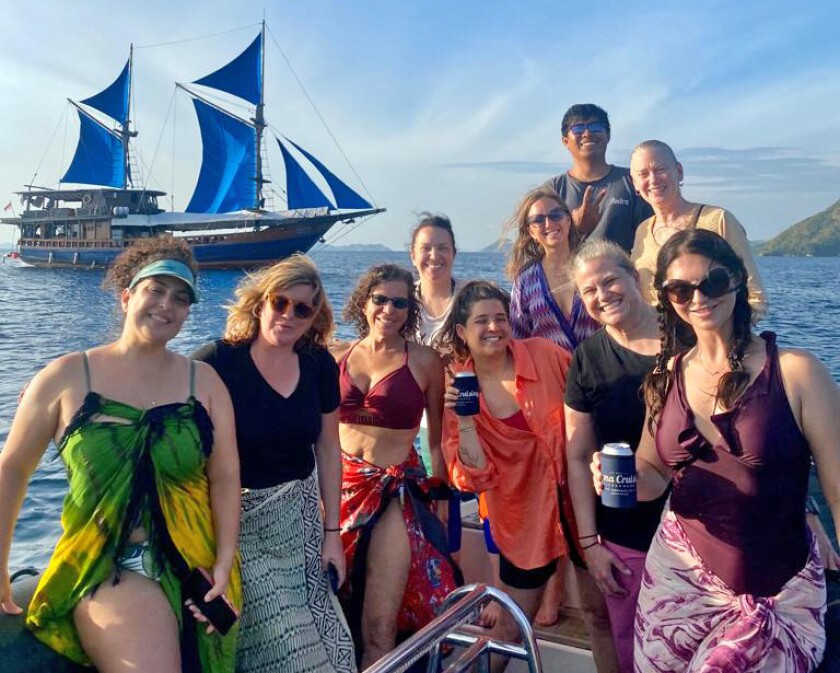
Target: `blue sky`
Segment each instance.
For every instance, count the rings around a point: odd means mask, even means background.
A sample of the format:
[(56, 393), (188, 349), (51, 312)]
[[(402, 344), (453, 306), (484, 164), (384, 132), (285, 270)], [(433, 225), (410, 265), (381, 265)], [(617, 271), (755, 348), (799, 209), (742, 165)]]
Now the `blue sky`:
[[(389, 210), (346, 235), (340, 242), (382, 242), (396, 249), (405, 246), (415, 213), (426, 209), (450, 215), (462, 249), (474, 249), (493, 242), (522, 192), (570, 166), (560, 139), (560, 118), (569, 104), (593, 101), (609, 111), (613, 129), (608, 161), (626, 166), (633, 145), (653, 137), (673, 145), (686, 170), (685, 192), (689, 199), (727, 207), (743, 222), (751, 239), (764, 239), (837, 201), (840, 195), (840, 47), (835, 35), (840, 14), (834, 1), (655, 2), (433, 1), (327, 0), (276, 3), (152, 0), (128, 9), (112, 2), (38, 2), (38, 17), (25, 4), (4, 0), (0, 63), (0, 200), (3, 206), (37, 171), (36, 184), (55, 187), (73, 152), (77, 124), (65, 101), (95, 94), (117, 77), (130, 45), (156, 45), (230, 31), (224, 35), (167, 46), (138, 48), (135, 53), (134, 118), (147, 185), (172, 193), (177, 209), (187, 204), (197, 175), (198, 142), (194, 115), (186, 95), (173, 95), (174, 81), (189, 82), (216, 69), (251, 43), (264, 10), (270, 32), (266, 49), (267, 116), (272, 125), (315, 154), (354, 187), (362, 188), (341, 154), (346, 153), (375, 201)], [(337, 148), (286, 65), (275, 38), (340, 144)], [(283, 180), (280, 156), (269, 154), (273, 178)], [(0, 245), (12, 240), (11, 227), (0, 226)]]

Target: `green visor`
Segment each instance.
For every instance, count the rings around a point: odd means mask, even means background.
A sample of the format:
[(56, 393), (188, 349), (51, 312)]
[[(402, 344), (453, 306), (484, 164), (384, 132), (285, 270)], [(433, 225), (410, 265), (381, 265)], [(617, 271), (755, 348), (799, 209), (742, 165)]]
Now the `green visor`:
[(190, 268), (182, 262), (170, 259), (163, 259), (151, 263), (141, 269), (133, 278), (128, 289), (133, 289), (140, 280), (154, 276), (168, 276), (180, 279), (186, 283), (189, 289), (192, 303), (198, 302), (199, 296), (196, 286), (195, 276)]

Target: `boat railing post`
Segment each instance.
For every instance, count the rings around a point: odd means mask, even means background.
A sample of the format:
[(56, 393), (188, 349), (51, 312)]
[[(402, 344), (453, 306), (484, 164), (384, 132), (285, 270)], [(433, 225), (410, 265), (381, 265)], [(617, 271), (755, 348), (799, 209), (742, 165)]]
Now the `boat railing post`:
[[(441, 645), (450, 644), (465, 648), (447, 667), (442, 673), (454, 673), (468, 670), (477, 662), (479, 673), (488, 673), (490, 655), (494, 654), (526, 661), (530, 673), (542, 673), (540, 657), (535, 638), (529, 621), (516, 602), (500, 590), (481, 584), (471, 584), (455, 590), (446, 599), (442, 613), (434, 620), (372, 665), (364, 673), (402, 673), (428, 653), (427, 673), (439, 673), (441, 660)], [(496, 602), (510, 615), (517, 626), (524, 645), (494, 639), (485, 633), (460, 629), (476, 621), (489, 599)]]

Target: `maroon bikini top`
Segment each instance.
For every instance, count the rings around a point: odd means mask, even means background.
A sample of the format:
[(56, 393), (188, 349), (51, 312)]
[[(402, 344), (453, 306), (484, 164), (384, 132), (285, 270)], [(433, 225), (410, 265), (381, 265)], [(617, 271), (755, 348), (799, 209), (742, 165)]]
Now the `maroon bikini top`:
[(400, 367), (392, 371), (372, 385), (366, 394), (361, 391), (352, 380), (347, 371), (347, 361), (356, 343), (350, 349), (339, 364), (340, 374), (339, 380), (341, 396), (339, 411), (339, 419), (341, 423), (363, 425), (393, 429), (413, 429), (419, 426), (425, 406), (425, 397), (408, 366), (408, 342), (406, 342), (404, 364)]

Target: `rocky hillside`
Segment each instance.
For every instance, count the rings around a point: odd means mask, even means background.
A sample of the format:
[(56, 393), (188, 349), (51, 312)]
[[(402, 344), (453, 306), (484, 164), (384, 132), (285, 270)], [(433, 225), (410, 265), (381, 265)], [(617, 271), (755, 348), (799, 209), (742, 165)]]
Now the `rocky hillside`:
[(785, 256), (789, 255), (800, 256), (808, 255), (813, 256), (840, 256), (840, 200), (827, 209), (791, 226), (780, 234), (766, 243), (761, 249), (759, 254), (764, 255)]

